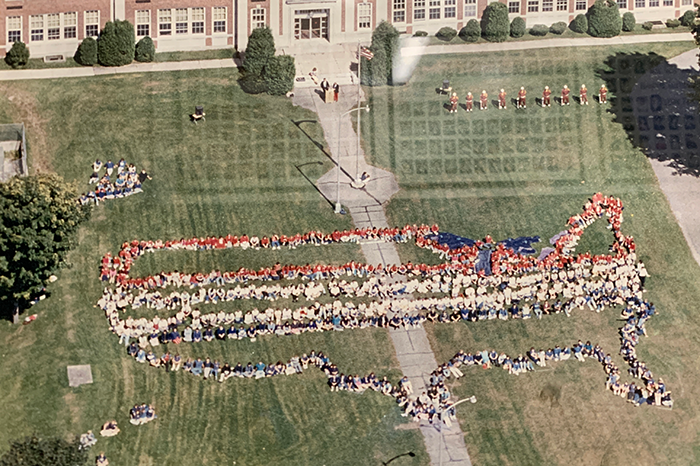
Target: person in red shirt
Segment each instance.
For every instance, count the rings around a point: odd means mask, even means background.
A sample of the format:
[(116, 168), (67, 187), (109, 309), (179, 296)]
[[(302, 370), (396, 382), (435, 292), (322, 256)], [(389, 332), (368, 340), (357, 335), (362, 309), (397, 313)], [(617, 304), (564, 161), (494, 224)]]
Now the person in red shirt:
[(580, 104), (583, 105), (588, 105), (587, 90), (585, 84), (581, 84), (580, 95)]
[(607, 93), (608, 91), (605, 85), (606, 84), (602, 84), (600, 89), (599, 92), (599, 103), (603, 104), (607, 103)]
[(469, 112), (473, 111), (473, 102), (474, 98), (471, 92), (468, 92), (466, 98), (466, 111)]
[(450, 98), (450, 113), (457, 113), (458, 105), (458, 98), (456, 93), (452, 93), (452, 95)]
[(564, 86), (561, 92), (561, 105), (570, 105), (570, 90), (567, 85), (564, 85)]
[(506, 93), (503, 88), (501, 89), (498, 95), (498, 103), (499, 109), (506, 109)]
[(552, 93), (549, 87), (545, 86), (542, 96), (542, 107), (551, 107), (551, 93)]
[(484, 90), (483, 89), (480, 98), (480, 110), (487, 110), (488, 100), (488, 95), (486, 91)]
[(522, 108), (522, 109), (526, 108), (526, 91), (524, 87), (521, 87), (518, 94), (518, 108)]

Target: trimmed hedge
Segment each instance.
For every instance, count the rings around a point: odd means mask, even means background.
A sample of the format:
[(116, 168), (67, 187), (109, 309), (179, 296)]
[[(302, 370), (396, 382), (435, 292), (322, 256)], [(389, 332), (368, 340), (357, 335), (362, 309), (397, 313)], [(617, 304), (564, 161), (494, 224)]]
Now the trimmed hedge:
[(588, 29), (588, 21), (587, 17), (583, 14), (578, 14), (572, 21), (569, 27), (573, 31), (579, 33), (587, 33)]
[(549, 32), (549, 28), (545, 25), (541, 24), (537, 24), (532, 27), (529, 31), (530, 34), (534, 36), (545, 36)]
[(681, 21), (677, 19), (668, 19), (666, 22), (666, 26), (669, 28), (676, 28), (680, 26), (681, 25)]
[(653, 29), (653, 23), (648, 21), (642, 24), (642, 28), (649, 31)]
[(457, 31), (454, 29), (450, 27), (443, 27), (435, 35), (438, 39), (449, 42), (450, 41), (457, 35)]
[(86, 66), (91, 66), (95, 65), (98, 61), (98, 50), (97, 43), (95, 39), (91, 37), (86, 37), (80, 44), (76, 51), (74, 57), (75, 61), (81, 65)]
[(414, 37), (424, 37), (428, 36), (428, 33), (425, 31), (417, 31), (414, 33)]
[(506, 4), (498, 2), (492, 2), (484, 10), (481, 22), (481, 28), (483, 37), (487, 40), (493, 42), (501, 42), (506, 41), (510, 33), (510, 23), (508, 13), (508, 8)]
[(470, 19), (467, 23), (459, 32), (459, 37), (463, 40), (467, 42), (477, 42), (481, 36), (481, 27), (478, 20), (474, 19)]
[(517, 15), (512, 21), (510, 25), (510, 35), (514, 38), (518, 38), (523, 37), (526, 31), (526, 24), (523, 18)]
[(133, 25), (128, 21), (124, 20), (122, 21), (118, 20), (113, 22), (107, 22), (104, 28), (101, 32), (97, 40), (99, 63), (105, 66), (122, 66), (130, 63), (134, 60), (135, 52), (135, 35)]
[(30, 55), (30, 53), (28, 49), (24, 43), (20, 41), (13, 42), (13, 44), (11, 49), (6, 53), (5, 60), (6, 63), (13, 68), (18, 68), (26, 66)]
[(549, 29), (549, 32), (559, 35), (563, 34), (566, 30), (568, 25), (564, 22), (559, 22), (552, 24)]
[(622, 29), (623, 31), (630, 32), (634, 30), (636, 25), (636, 20), (633, 13), (631, 12), (625, 12), (622, 16)]
[(619, 8), (616, 2), (612, 0), (597, 0), (589, 9), (587, 14), (588, 20), (588, 33), (594, 37), (613, 37), (620, 34), (622, 27), (622, 19), (619, 12)]
[(696, 10), (687, 10), (680, 18), (681, 24), (686, 27), (691, 27), (695, 25), (696, 14)]
[(135, 57), (136, 61), (141, 62), (153, 62), (155, 58), (155, 47), (153, 42), (151, 38), (145, 35), (136, 45), (135, 50)]
[(249, 37), (247, 47), (245, 53), (245, 59), (243, 62), (243, 67), (248, 75), (262, 76), (263, 71), (269, 60), (275, 57), (275, 45), (273, 36), (269, 27), (255, 28)]

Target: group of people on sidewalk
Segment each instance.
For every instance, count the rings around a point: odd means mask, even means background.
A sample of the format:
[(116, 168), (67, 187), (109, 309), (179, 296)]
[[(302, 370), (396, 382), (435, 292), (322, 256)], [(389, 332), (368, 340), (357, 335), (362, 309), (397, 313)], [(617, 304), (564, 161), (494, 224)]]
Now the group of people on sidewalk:
[[(527, 92), (524, 86), (519, 88), (516, 101), (516, 109), (525, 109), (527, 106)], [(545, 85), (540, 102), (541, 107), (551, 107), (552, 93), (550, 87)], [(570, 105), (571, 91), (567, 85), (564, 85), (561, 91), (560, 106)], [(501, 88), (497, 95), (498, 109), (507, 109), (507, 92)], [(482, 90), (479, 99), (479, 110), (488, 110), (489, 96), (486, 90)], [(582, 84), (579, 91), (579, 101), (580, 105), (588, 105), (588, 90), (585, 84)], [(459, 98), (456, 92), (453, 92), (450, 97), (450, 113), (457, 113), (459, 106)], [(602, 84), (598, 92), (598, 101), (601, 105), (607, 103), (607, 95), (608, 91), (604, 83)], [(472, 112), (474, 108), (474, 95), (469, 91), (466, 96), (465, 107), (466, 112)]]

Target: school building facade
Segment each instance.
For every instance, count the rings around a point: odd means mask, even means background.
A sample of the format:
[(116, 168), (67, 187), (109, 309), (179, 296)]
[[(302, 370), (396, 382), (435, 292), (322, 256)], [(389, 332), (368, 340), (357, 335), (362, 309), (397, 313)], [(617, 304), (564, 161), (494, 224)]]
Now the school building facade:
[[(72, 56), (83, 37), (96, 37), (107, 21), (128, 19), (134, 25), (136, 40), (148, 35), (152, 38), (158, 51), (184, 51), (231, 47), (244, 50), (250, 33), (255, 27), (270, 26), (278, 47), (290, 48), (303, 47), (308, 42), (337, 44), (369, 41), (373, 29), (383, 20), (390, 22), (402, 33), (412, 34), (420, 30), (433, 34), (446, 25), (458, 30), (471, 19), (479, 19), (490, 0), (0, 0), (3, 16), (0, 22), (0, 36), (5, 50), (9, 50), (14, 42), (20, 40), (28, 45), (32, 57), (55, 55)], [(584, 13), (595, 0), (497, 0), (507, 4), (511, 18), (522, 16), (528, 26), (571, 21), (577, 14)], [(691, 0), (618, 0), (621, 12), (632, 11), (638, 22), (675, 18), (694, 8)]]

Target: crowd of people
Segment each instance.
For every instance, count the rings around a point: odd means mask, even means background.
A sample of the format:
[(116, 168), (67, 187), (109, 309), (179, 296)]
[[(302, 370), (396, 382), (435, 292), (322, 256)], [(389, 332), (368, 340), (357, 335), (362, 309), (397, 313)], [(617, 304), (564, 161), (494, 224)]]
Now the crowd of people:
[[(99, 201), (126, 197), (141, 192), (143, 183), (151, 178), (145, 170), (138, 173), (134, 164), (128, 164), (123, 158), (115, 165), (110, 159), (105, 163), (98, 159), (92, 164), (92, 173), (89, 180), (89, 185), (96, 184), (95, 189), (81, 195), (78, 201), (84, 205), (92, 202), (99, 206)], [(101, 172), (104, 167), (104, 173)]]
[(131, 408), (129, 413), (130, 417), (130, 423), (134, 425), (142, 425), (152, 421), (157, 418), (155, 410), (152, 406), (147, 404), (143, 404), (139, 405), (138, 404)]
[[(104, 256), (101, 271), (104, 281), (115, 284), (114, 288), (107, 286), (98, 304), (106, 313), (112, 330), (137, 361), (176, 371), (180, 369), (222, 382), (233, 376), (257, 378), (302, 372), (304, 356), (271, 364), (230, 365), (206, 359), (187, 360), (166, 351), (159, 357), (154, 351), (158, 345), (247, 338), (253, 341), (265, 335), (281, 336), (313, 331), (339, 331), (366, 327), (409, 328), (422, 325), (424, 321), (445, 322), (541, 318), (547, 315), (587, 309), (598, 313), (611, 306), (625, 306), (626, 325), (621, 329), (621, 353), (630, 367), (630, 374), (643, 379), (638, 385), (621, 384), (618, 369), (607, 356), (581, 345), (529, 352), (527, 357), (512, 358), (491, 351), (472, 356), (475, 364), (501, 367), (516, 375), (552, 361), (596, 357), (608, 373), (608, 388), (618, 395), (631, 396), (634, 403), (673, 405), (668, 391), (636, 357), (634, 349), (656, 309), (643, 299), (643, 278), (649, 275), (641, 262), (637, 263), (633, 238), (620, 233), (623, 208), (621, 200), (596, 194), (587, 202), (582, 213), (570, 217), (566, 231), (558, 235), (551, 253), (540, 259), (516, 252), (487, 237), (482, 241), (452, 249), (436, 240), (437, 225), (384, 229), (364, 229), (326, 234), (315, 232), (295, 236), (198, 238), (173, 242), (149, 241), (126, 243), (116, 257)], [(207, 274), (162, 273), (151, 277), (133, 278), (128, 275), (133, 261), (145, 252), (173, 249), (274, 248), (362, 241), (406, 241), (414, 237), (417, 245), (439, 254), (447, 260), (440, 265), (406, 264), (385, 269), (352, 262), (341, 266), (274, 266), (260, 271), (214, 272)], [(607, 255), (573, 254), (584, 229), (600, 217), (606, 217), (615, 239)], [(278, 309), (203, 313), (195, 306), (216, 304), (237, 299), (305, 301), (305, 305), (292, 309), (291, 304)], [(430, 420), (448, 410), (449, 391), (438, 383), (433, 394), (446, 402), (432, 410), (408, 396), (400, 401), (406, 413)], [(177, 311), (169, 318), (121, 318), (123, 310), (142, 307)], [(336, 374), (339, 378), (332, 388), (361, 391), (368, 387), (361, 377)], [(471, 363), (466, 354), (435, 370), (436, 381), (459, 373), (458, 366)], [(475, 269), (479, 253), (487, 248), (490, 252), (491, 276)], [(377, 390), (401, 397), (399, 390), (380, 381)], [(356, 305), (349, 298), (369, 297)], [(166, 292), (169, 287), (191, 290)], [(300, 283), (282, 283), (300, 277)], [(254, 280), (262, 280), (261, 286), (249, 283)]]

